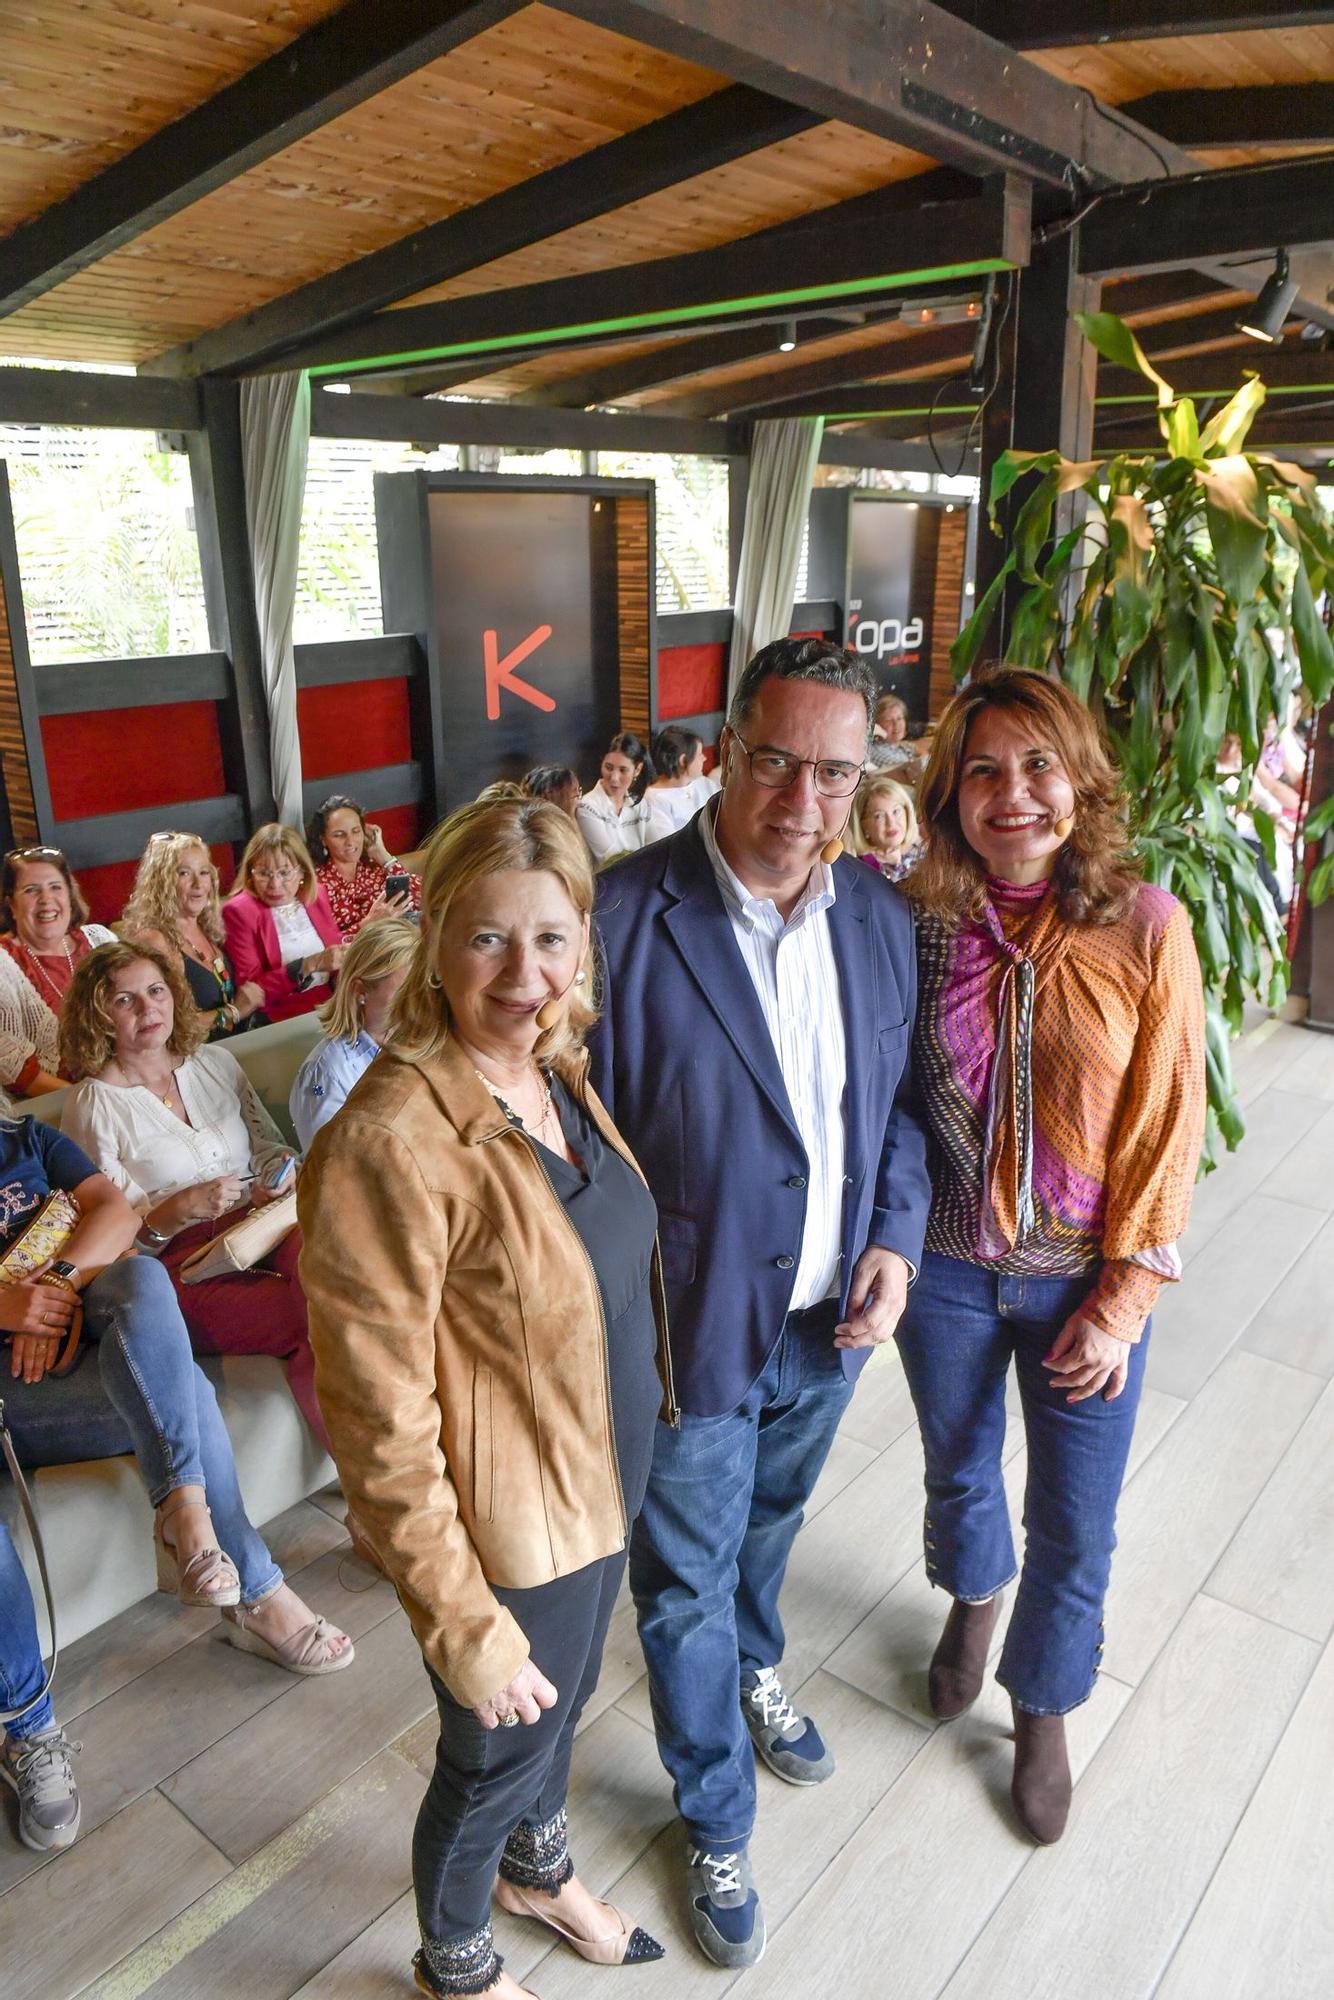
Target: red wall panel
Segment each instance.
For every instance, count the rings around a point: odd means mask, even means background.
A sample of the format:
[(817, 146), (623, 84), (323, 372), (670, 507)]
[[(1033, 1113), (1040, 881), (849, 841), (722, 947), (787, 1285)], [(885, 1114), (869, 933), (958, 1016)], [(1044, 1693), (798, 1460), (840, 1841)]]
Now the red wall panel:
[(719, 641), (707, 644), (662, 648), (658, 660), (658, 699), (660, 720), (665, 722), (674, 718), (712, 712), (724, 708), (727, 647)]
[(312, 779), (413, 760), (407, 681), (400, 679), (345, 683), (298, 690), (298, 720), (304, 778)]
[(221, 795), (226, 789), (214, 702), (194, 702), (44, 717), (41, 725), (54, 813), (57, 820), (75, 819)]
[[(109, 925), (118, 921), (131, 890), (138, 863), (136, 858), (79, 870), (77, 879), (89, 906), (93, 921)], [(232, 882), (237, 857), (229, 845), (212, 845), (210, 852), (219, 874), (221, 892), (225, 895)], [(163, 830), (189, 831), (188, 828)]]

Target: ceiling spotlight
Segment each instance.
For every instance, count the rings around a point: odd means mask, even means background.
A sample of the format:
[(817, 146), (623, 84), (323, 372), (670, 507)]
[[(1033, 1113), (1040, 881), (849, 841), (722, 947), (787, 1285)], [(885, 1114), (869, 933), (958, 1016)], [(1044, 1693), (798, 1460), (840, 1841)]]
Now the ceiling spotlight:
[(1297, 294), (1299, 282), (1290, 276), (1288, 252), (1282, 248), (1276, 253), (1274, 270), (1266, 281), (1252, 308), (1242, 314), (1237, 323), (1239, 330), (1251, 337), (1267, 344), (1279, 344), (1283, 337), (1283, 328)]
[(797, 344), (796, 325), (795, 320), (789, 319), (781, 323), (778, 347), (780, 352), (790, 352), (794, 350)]

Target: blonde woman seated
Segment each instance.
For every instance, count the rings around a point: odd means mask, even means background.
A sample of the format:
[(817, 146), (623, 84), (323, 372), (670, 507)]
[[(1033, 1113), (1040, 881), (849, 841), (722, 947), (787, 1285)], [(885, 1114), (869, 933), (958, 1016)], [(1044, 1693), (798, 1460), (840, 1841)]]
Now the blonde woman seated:
[(238, 983), (225, 943), (217, 870), (202, 839), (187, 832), (161, 832), (150, 836), (120, 923), (121, 935), (158, 947), (180, 967), (209, 1040), (220, 1040), (254, 1024), (257, 1014), (262, 1020), (263, 990), (256, 981)]
[(868, 866), (882, 873), (891, 882), (901, 882), (920, 860), (923, 850), (919, 835), (915, 805), (911, 793), (897, 780), (881, 775), (873, 775), (864, 781), (856, 797), (850, 829), (850, 849)]
[(325, 1038), (310, 1051), (297, 1073), (289, 1098), (289, 1110), (302, 1150), (308, 1149), (317, 1130), (334, 1115), (379, 1051), (386, 1033), (392, 1002), (404, 979), (418, 942), (417, 928), (403, 918), (391, 917), (368, 922), (347, 947), (336, 995), (319, 1012)]
[(192, 1284), (183, 1283), (179, 1269), (188, 1256), (237, 1221), (249, 1206), (262, 1207), (290, 1189), (295, 1160), (232, 1053), (223, 1045), (201, 1046), (203, 1033), (182, 976), (163, 953), (148, 945), (115, 942), (98, 948), (77, 970), (62, 1024), (62, 1059), (80, 1081), (63, 1116), (63, 1128), (122, 1191), (142, 1217), (139, 1245), (167, 1268), (195, 1349), (206, 1354), (267, 1353), (283, 1359), (295, 1400), (322, 1446), (328, 1443), (315, 1394), (304, 1298), (296, 1272), (301, 1240), (295, 1227), (256, 1267)]
[(583, 1036), (591, 1021), (591, 865), (577, 828), (557, 807), (528, 800), (463, 807), (433, 836), (423, 882), (421, 946), (398, 997), (390, 1039), (341, 1113), (317, 1135), (298, 1193), (306, 1240), (302, 1261), (320, 1389), (345, 1495), (397, 1588), (422, 1649), (441, 1717), (436, 1766), (414, 1833), (414, 1877), (421, 1937), (415, 1980), (424, 1994), (521, 1994), (494, 1951), (490, 1902), (552, 1928), (588, 1961), (617, 1966), (661, 1957), (660, 1946), (576, 1879), (567, 1846), (566, 1797), (575, 1726), (598, 1679), (606, 1631), (623, 1573), (628, 1530), (642, 1502), (668, 1369), (653, 1199), (588, 1081)]
[(236, 880), (221, 908), (227, 947), (238, 980), (259, 985), (267, 1018), (277, 1020), (310, 1011), (327, 999), (342, 958), (342, 936), (324, 888), (317, 879), (314, 864), (301, 836), (280, 823), (269, 823), (257, 830), (245, 848)]

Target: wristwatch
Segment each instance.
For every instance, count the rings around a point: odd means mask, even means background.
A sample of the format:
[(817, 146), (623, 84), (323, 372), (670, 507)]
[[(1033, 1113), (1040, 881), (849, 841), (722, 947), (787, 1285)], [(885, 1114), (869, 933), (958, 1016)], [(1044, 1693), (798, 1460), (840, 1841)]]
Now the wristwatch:
[(43, 1273), (39, 1282), (56, 1284), (77, 1292), (80, 1273), (78, 1267), (67, 1260), (57, 1259), (52, 1261), (47, 1270)]

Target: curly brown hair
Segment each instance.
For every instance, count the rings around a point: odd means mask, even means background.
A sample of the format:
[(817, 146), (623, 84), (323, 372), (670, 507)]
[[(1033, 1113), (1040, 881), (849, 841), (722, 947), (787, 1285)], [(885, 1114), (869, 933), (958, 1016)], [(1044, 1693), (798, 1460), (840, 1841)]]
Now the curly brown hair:
[(183, 974), (159, 948), (146, 943), (117, 941), (99, 945), (75, 968), (60, 1017), (60, 1074), (74, 1080), (87, 1076), (98, 1077), (116, 1054), (116, 1038), (110, 1006), (114, 978), (133, 964), (147, 961), (159, 971), (172, 996), (175, 1023), (165, 1048), (185, 1059), (206, 1040), (207, 1024), (197, 1012)]
[(982, 673), (952, 698), (940, 720), (916, 801), (927, 846), (924, 856), (903, 888), (917, 905), (951, 927), (983, 913), (985, 866), (964, 835), (956, 801), (973, 720), (986, 709), (1023, 717), (1054, 750), (1075, 793), (1074, 827), (1057, 857), (1053, 880), (1059, 913), (1068, 922), (1099, 925), (1116, 921), (1131, 904), (1143, 874), (1130, 842), (1128, 805), (1121, 777), (1093, 716), (1061, 683), (1036, 670), (1001, 665)]

